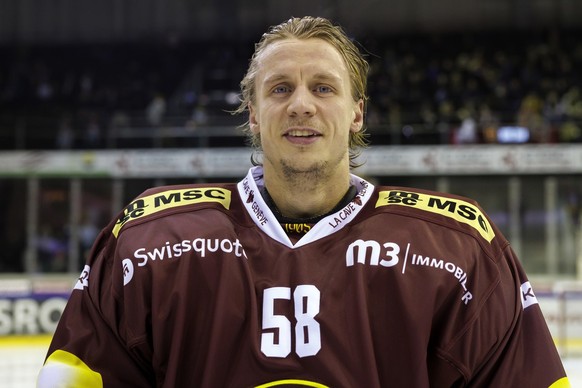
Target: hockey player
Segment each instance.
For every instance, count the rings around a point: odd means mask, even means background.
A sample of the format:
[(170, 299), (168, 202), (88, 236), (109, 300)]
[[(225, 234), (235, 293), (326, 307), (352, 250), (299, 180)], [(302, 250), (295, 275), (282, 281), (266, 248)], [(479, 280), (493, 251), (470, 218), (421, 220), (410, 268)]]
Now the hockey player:
[(271, 29), (260, 39), (243, 82), (241, 112), (248, 110), (248, 132), (255, 146), (254, 166), (238, 184), (201, 184), (154, 188), (137, 197), (100, 234), (58, 326), (37, 382), (39, 387), (464, 387), (566, 387), (570, 386), (532, 288), (507, 240), (475, 201), (452, 195), (408, 188), (378, 187), (350, 173), (364, 141), (364, 110), (368, 64), (339, 27), (322, 18), (294, 18)]

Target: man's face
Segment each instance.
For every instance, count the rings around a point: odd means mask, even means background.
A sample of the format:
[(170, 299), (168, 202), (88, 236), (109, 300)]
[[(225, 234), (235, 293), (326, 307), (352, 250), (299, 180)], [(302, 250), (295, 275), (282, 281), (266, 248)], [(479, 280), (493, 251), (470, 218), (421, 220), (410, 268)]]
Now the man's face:
[(330, 173), (342, 169), (349, 170), (349, 133), (361, 130), (363, 122), (363, 101), (353, 101), (349, 73), (342, 57), (332, 45), (320, 39), (311, 39), (303, 40), (289, 39), (276, 42), (267, 47), (258, 59), (258, 70), (256, 78), (255, 102), (249, 107), (251, 131), (255, 134), (260, 134), (264, 157), (265, 170), (271, 168), (284, 174), (305, 173), (318, 175)]

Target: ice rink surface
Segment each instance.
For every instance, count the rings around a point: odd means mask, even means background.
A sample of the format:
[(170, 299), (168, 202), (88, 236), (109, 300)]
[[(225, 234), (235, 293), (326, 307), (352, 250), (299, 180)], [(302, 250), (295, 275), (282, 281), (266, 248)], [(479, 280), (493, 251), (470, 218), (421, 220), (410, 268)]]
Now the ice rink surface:
[[(45, 336), (24, 341), (23, 339), (7, 340), (0, 340), (0, 385), (4, 388), (35, 388), (36, 376), (42, 364), (46, 351), (48, 340)], [(582, 388), (582, 356), (580, 357), (570, 357), (563, 360), (568, 375), (573, 388)]]

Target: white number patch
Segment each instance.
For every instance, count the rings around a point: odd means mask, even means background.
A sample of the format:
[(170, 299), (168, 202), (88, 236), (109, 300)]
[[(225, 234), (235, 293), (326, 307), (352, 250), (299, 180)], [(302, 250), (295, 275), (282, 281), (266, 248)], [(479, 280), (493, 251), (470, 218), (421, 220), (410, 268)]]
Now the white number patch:
[[(314, 319), (320, 310), (320, 292), (314, 285), (298, 285), (293, 292), (294, 314), (296, 322), (293, 339), (292, 323), (286, 316), (275, 314), (274, 309), (276, 299), (291, 300), (291, 287), (274, 287), (265, 289), (263, 295), (263, 310), (261, 342), (261, 350), (266, 356), (282, 358), (286, 357), (291, 353), (293, 340), (295, 340), (295, 352), (300, 357), (315, 356), (321, 348), (321, 341), (320, 324)], [(279, 334), (277, 339), (273, 329)]]

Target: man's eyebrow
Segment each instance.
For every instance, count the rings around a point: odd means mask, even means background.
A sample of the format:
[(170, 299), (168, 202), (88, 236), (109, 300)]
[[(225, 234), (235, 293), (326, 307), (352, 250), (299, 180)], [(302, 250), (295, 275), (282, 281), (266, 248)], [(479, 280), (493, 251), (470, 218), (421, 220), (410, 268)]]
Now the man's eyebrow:
[(319, 81), (336, 82), (340, 82), (343, 80), (340, 76), (330, 72), (327, 72), (323, 73), (319, 73), (315, 74), (313, 78)]
[[(342, 78), (338, 75), (331, 72), (321, 72), (313, 75), (313, 79), (317, 81), (324, 82), (341, 82)], [(268, 76), (262, 81), (266, 84), (270, 84), (288, 80), (290, 77), (282, 73), (276, 73)]]
[(287, 79), (289, 78), (285, 75), (280, 73), (275, 73), (277, 74), (273, 74), (266, 77), (265, 78), (263, 81), (265, 84), (270, 84), (282, 81)]

